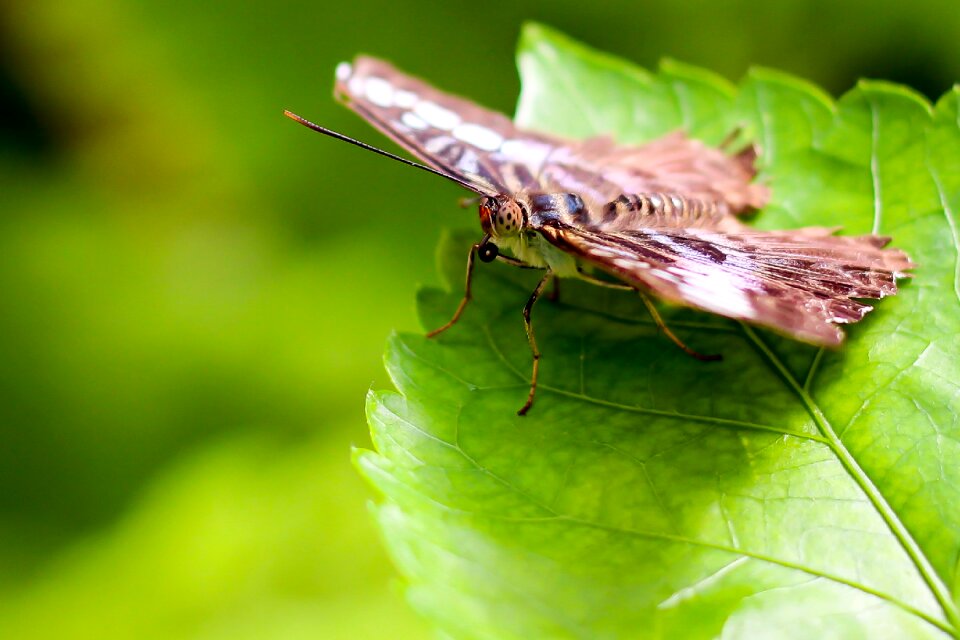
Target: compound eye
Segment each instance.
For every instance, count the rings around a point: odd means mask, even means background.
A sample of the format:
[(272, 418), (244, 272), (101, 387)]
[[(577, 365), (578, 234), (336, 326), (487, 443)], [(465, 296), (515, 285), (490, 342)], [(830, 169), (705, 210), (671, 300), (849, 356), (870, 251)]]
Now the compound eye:
[(481, 261), (487, 263), (492, 262), (498, 255), (499, 251), (497, 245), (491, 242), (487, 242), (478, 247), (478, 256)]

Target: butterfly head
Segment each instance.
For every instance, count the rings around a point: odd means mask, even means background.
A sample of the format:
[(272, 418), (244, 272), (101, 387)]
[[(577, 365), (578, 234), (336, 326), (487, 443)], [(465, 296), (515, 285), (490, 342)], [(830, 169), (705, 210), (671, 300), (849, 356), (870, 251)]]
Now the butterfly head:
[(481, 199), (479, 207), (479, 215), (482, 228), (493, 239), (514, 237), (520, 234), (527, 223), (527, 213), (525, 208), (522, 204), (511, 198), (503, 195), (499, 195), (494, 197), (486, 196)]

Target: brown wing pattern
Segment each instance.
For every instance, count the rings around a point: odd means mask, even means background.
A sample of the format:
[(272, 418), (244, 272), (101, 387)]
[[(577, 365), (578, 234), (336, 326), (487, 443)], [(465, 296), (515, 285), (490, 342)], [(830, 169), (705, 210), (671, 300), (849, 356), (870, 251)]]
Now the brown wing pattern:
[(466, 180), (488, 195), (517, 193), (523, 190), (539, 190), (537, 176), (545, 160), (562, 141), (548, 136), (520, 131), (508, 117), (463, 99), (440, 91), (420, 80), (402, 73), (386, 62), (367, 57), (358, 57), (352, 65), (344, 63), (337, 70), (336, 94), (339, 99), (407, 150), (431, 166)]
[(722, 203), (735, 212), (764, 205), (766, 189), (750, 182), (754, 176), (752, 148), (733, 157), (677, 132), (641, 146), (616, 145), (608, 136), (573, 142), (554, 136), (518, 129), (508, 117), (437, 89), (420, 80), (404, 74), (384, 61), (360, 56), (351, 64), (342, 64), (337, 71), (336, 94), (339, 99), (411, 153), (433, 167), (462, 178), (487, 195), (516, 194), (522, 191), (547, 193), (564, 192), (577, 193), (593, 211), (622, 194), (658, 192), (677, 193), (705, 201)]
[(730, 234), (700, 230), (639, 230), (631, 232), (600, 233), (574, 227), (549, 219), (538, 230), (548, 242), (623, 280), (668, 301), (773, 328), (814, 344), (839, 345), (845, 334), (835, 325), (859, 321), (873, 308), (852, 298), (880, 298), (897, 293), (896, 279), (914, 265), (901, 250), (882, 249), (890, 239), (873, 236), (849, 237), (831, 236), (832, 229), (814, 228), (780, 232), (749, 231)]
[(731, 212), (741, 212), (762, 207), (766, 202), (768, 195), (766, 188), (751, 182), (755, 174), (753, 163), (755, 155), (752, 146), (733, 156), (687, 137), (681, 132), (674, 133), (640, 146), (619, 145), (607, 137), (595, 138), (579, 143), (572, 143), (557, 149), (545, 166), (541, 178), (548, 191), (562, 191), (587, 192), (594, 203), (608, 203), (622, 194), (675, 193), (706, 202), (725, 203)]

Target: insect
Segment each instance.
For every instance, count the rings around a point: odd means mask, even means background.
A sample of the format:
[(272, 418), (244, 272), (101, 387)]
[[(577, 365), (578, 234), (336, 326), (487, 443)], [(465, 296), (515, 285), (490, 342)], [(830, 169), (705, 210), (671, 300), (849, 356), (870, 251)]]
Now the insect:
[(770, 328), (810, 344), (838, 346), (845, 336), (838, 325), (860, 321), (872, 307), (854, 298), (879, 298), (897, 293), (897, 281), (914, 265), (903, 251), (885, 248), (890, 238), (869, 235), (846, 237), (833, 235), (835, 228), (812, 227), (786, 231), (757, 231), (741, 223), (736, 216), (762, 207), (769, 197), (766, 187), (755, 183), (754, 147), (730, 154), (723, 148), (711, 148), (679, 131), (640, 146), (619, 145), (606, 136), (573, 141), (517, 128), (508, 117), (438, 90), (378, 59), (359, 57), (351, 64), (343, 63), (336, 70), (335, 96), (423, 163), (419, 164), (326, 129), (288, 111), (284, 114), (314, 130), (441, 176), (475, 193), (483, 235), (468, 253), (464, 296), (450, 321), (426, 335), (433, 337), (455, 325), (471, 298), (471, 281), (476, 258), (544, 271), (521, 313), (533, 359), (529, 395), (517, 414), (524, 415), (534, 403), (541, 356), (530, 317), (534, 306), (552, 278), (578, 278), (601, 286), (638, 291), (662, 333), (690, 355), (707, 361), (720, 358), (695, 352), (668, 329), (648, 296)]

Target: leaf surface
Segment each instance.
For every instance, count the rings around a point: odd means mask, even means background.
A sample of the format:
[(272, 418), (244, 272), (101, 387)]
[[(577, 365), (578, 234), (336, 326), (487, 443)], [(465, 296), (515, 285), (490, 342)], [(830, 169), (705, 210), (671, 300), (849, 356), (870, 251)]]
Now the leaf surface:
[[(888, 234), (920, 264), (914, 279), (850, 330), (842, 350), (824, 351), (714, 316), (667, 308), (667, 323), (696, 350), (725, 355), (719, 364), (694, 361), (661, 337), (635, 296), (564, 281), (560, 302), (541, 301), (533, 313), (542, 356), (538, 401), (525, 419), (514, 415), (526, 395), (531, 360), (519, 313), (538, 276), (497, 265), (478, 265), (473, 300), (460, 323), (437, 339), (398, 334), (389, 340), (385, 362), (398, 391), (370, 393), (367, 410), (376, 451), (357, 451), (356, 464), (385, 498), (374, 510), (414, 606), (447, 635), (458, 638), (758, 637), (809, 638), (956, 637), (960, 540), (960, 299), (957, 211), (960, 207), (960, 90), (950, 92), (934, 107), (904, 87), (865, 81), (836, 102), (803, 81), (770, 70), (755, 69), (737, 88), (703, 70), (665, 61), (655, 74), (586, 48), (537, 24), (525, 28), (518, 53), (523, 87), (516, 118), (524, 126), (576, 137), (605, 133), (636, 143), (682, 128), (714, 145), (738, 127), (762, 149), (760, 178), (772, 189), (772, 201), (755, 223), (764, 228), (841, 224), (846, 232)], [(446, 322), (458, 302), (469, 238), (454, 238), (441, 246), (441, 265), (452, 291), (424, 290), (418, 303), (425, 328)]]

